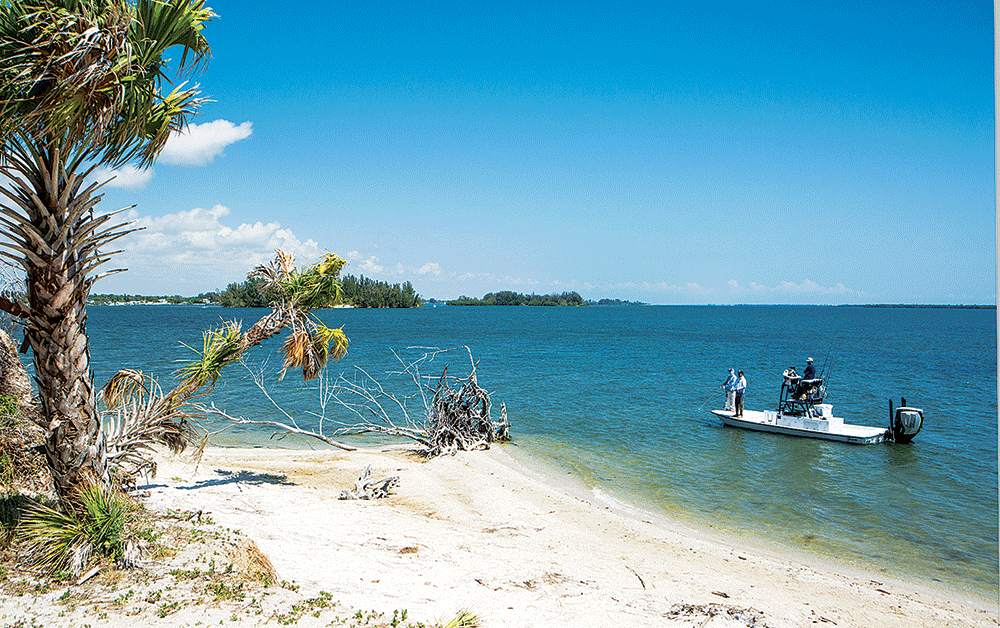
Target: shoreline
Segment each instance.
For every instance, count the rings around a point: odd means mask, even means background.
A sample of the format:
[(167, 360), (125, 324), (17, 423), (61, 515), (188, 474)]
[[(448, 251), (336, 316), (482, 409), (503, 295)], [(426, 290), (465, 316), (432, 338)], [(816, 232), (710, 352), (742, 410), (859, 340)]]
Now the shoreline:
[[(955, 591), (863, 573), (846, 573), (842, 567), (803, 562), (771, 548), (758, 548), (660, 516), (623, 512), (576, 494), (499, 448), (424, 461), (407, 454), (407, 447), (343, 452), (311, 450), (207, 448), (199, 465), (160, 456), (158, 479), (148, 485), (150, 508), (210, 511), (218, 524), (243, 531), (271, 559), (281, 579), (297, 581), (307, 591), (327, 591), (353, 608), (406, 608), (421, 616), (445, 616), (465, 607), (481, 616), (485, 626), (663, 624), (677, 603), (706, 609), (712, 604), (759, 611), (769, 626), (795, 626), (826, 619), (840, 626), (998, 625), (996, 606), (987, 599), (955, 599)], [(370, 502), (336, 500), (340, 490), (349, 487), (366, 464), (377, 478), (398, 474), (401, 483), (389, 498)]]
[(556, 463), (540, 459), (534, 454), (518, 449), (508, 449), (505, 444), (504, 449), (513, 464), (517, 466), (514, 470), (543, 482), (552, 482), (555, 489), (564, 491), (583, 501), (600, 502), (601, 507), (607, 506), (617, 514), (639, 520), (651, 520), (656, 526), (672, 529), (701, 541), (727, 546), (733, 550), (744, 549), (773, 560), (785, 560), (823, 571), (827, 571), (862, 580), (877, 580), (917, 591), (946, 600), (958, 600), (982, 611), (997, 607), (998, 600), (991, 599), (988, 591), (965, 588), (915, 572), (895, 571), (877, 571), (874, 564), (853, 563), (841, 560), (828, 553), (768, 538), (762, 533), (742, 533), (723, 526), (712, 526), (707, 519), (688, 512), (663, 510), (621, 499), (606, 492), (597, 486), (591, 486), (577, 474), (561, 474)]
[[(705, 514), (694, 511), (662, 509), (650, 502), (643, 502), (641, 495), (614, 495), (594, 480), (560, 465), (558, 461), (541, 456), (531, 448), (512, 442), (498, 446), (510, 459), (514, 471), (565, 492), (582, 501), (599, 502), (601, 507), (607, 506), (621, 515), (638, 519), (651, 520), (661, 527), (679, 529), (700, 540), (724, 544), (734, 549), (741, 548), (776, 559), (786, 559), (805, 565), (858, 578), (888, 582), (947, 599), (959, 599), (978, 608), (989, 608), (997, 603), (988, 590), (933, 577), (932, 573), (886, 567), (880, 570), (876, 561), (855, 557), (851, 560), (817, 547), (807, 547), (795, 544), (791, 538), (771, 538), (763, 531), (748, 531), (732, 528), (730, 522), (724, 521), (715, 526)], [(212, 446), (222, 449), (238, 449), (323, 452), (327, 450), (325, 446), (313, 444), (311, 440), (292, 437), (285, 441), (289, 446), (282, 446), (262, 437), (256, 444), (247, 445), (243, 438)], [(362, 438), (349, 443), (362, 451), (403, 448), (407, 446), (391, 439), (379, 444)]]

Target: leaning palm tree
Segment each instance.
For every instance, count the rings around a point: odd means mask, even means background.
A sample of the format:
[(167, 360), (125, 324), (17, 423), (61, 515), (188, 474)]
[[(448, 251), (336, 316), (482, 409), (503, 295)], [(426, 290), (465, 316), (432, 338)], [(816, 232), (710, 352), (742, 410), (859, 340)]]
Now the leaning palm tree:
[(107, 424), (107, 456), (120, 482), (131, 482), (139, 473), (156, 470), (149, 454), (155, 446), (165, 445), (175, 452), (198, 440), (203, 409), (194, 401), (211, 391), (226, 367), (240, 361), (248, 350), (287, 328), (291, 330), (283, 345), (284, 365), (282, 377), (290, 367), (301, 368), (304, 381), (314, 379), (329, 360), (338, 360), (347, 353), (348, 340), (342, 329), (328, 327), (312, 313), (312, 309), (337, 303), (341, 295), (338, 275), (346, 261), (333, 254), (327, 254), (318, 262), (298, 270), (291, 255), (279, 250), (271, 263), (256, 267), (248, 276), (264, 278), (264, 292), (269, 296), (272, 310), (244, 332), (240, 323), (235, 320), (203, 334), (203, 346), (197, 357), (178, 370), (179, 383), (169, 392), (163, 392), (155, 379), (138, 371), (126, 369), (119, 370), (101, 390)]
[(131, 231), (127, 225), (118, 223), (112, 214), (95, 214), (102, 184), (86, 182), (97, 166), (119, 167), (130, 162), (148, 168), (171, 134), (183, 128), (200, 103), (196, 90), (171, 84), (164, 52), (177, 45), (182, 53), (176, 72), (179, 80), (194, 71), (211, 52), (201, 30), (215, 14), (200, 0), (0, 0), (0, 172), (10, 181), (0, 188), (0, 253), (24, 267), (27, 280), (27, 305), (5, 303), (4, 309), (23, 318), (34, 357), (48, 465), (63, 503), (71, 507), (80, 488), (92, 480), (107, 481), (105, 450), (91, 377), (85, 303), (94, 280), (115, 271), (96, 273), (112, 253), (100, 249)]

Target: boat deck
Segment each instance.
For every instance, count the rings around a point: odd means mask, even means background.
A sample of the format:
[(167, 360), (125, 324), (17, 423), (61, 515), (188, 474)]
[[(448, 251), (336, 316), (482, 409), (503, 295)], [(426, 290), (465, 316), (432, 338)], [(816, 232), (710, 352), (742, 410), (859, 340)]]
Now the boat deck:
[(797, 417), (780, 417), (774, 412), (744, 410), (743, 416), (738, 418), (733, 416), (734, 412), (722, 410), (712, 410), (725, 424), (735, 427), (802, 437), (814, 438), (859, 444), (870, 444), (884, 442), (886, 429), (859, 425), (845, 424), (841, 419), (823, 420), (819, 418)]

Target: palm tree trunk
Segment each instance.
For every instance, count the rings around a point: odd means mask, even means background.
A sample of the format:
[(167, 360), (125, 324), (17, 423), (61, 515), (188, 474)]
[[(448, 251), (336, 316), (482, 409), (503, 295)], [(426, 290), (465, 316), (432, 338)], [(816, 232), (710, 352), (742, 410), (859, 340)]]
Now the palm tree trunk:
[(104, 240), (98, 228), (106, 219), (93, 217), (92, 208), (100, 198), (92, 196), (94, 185), (80, 191), (86, 174), (76, 173), (80, 160), (62, 158), (58, 147), (23, 144), (20, 153), (8, 163), (7, 174), (16, 174), (13, 198), (18, 202), (20, 212), (0, 207), (0, 221), (5, 222), (23, 257), (19, 260), (26, 270), (29, 313), (26, 334), (34, 356), (35, 373), (41, 405), (41, 425), (46, 429), (45, 450), (57, 493), (65, 506), (75, 507), (78, 487), (83, 483), (96, 480), (106, 485), (109, 479), (101, 421), (96, 406), (96, 391), (91, 380), (89, 341), (86, 328), (86, 302), (92, 280), (87, 276), (101, 261), (95, 247)]

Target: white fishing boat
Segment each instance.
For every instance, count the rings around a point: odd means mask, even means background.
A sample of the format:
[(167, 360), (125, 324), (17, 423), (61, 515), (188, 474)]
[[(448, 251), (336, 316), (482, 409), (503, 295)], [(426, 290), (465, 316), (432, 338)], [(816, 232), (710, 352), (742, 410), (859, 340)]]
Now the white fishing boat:
[(773, 410), (745, 410), (738, 418), (732, 410), (712, 410), (726, 425), (759, 431), (860, 444), (872, 444), (884, 442), (909, 443), (922, 427), (923, 410), (906, 406), (905, 398), (901, 400), (901, 405), (893, 410), (893, 402), (889, 400), (889, 412), (890, 418), (888, 427), (874, 427), (845, 423), (844, 419), (833, 415), (832, 404), (824, 403), (826, 386), (824, 377), (806, 380), (798, 376), (785, 374), (777, 408)]

